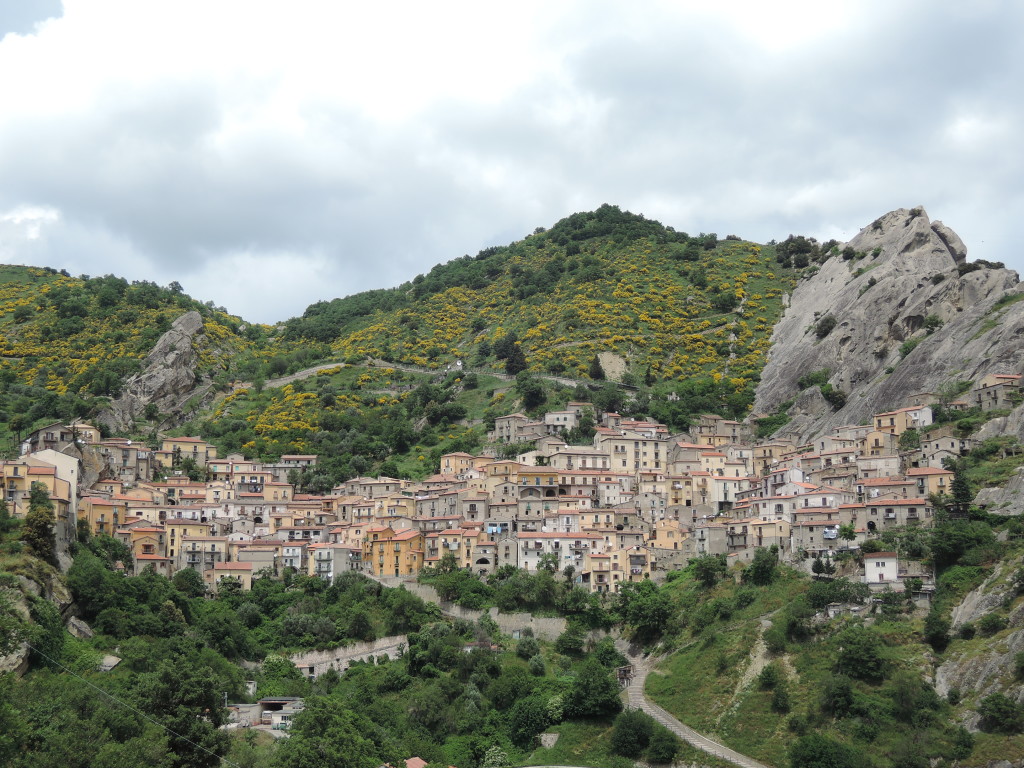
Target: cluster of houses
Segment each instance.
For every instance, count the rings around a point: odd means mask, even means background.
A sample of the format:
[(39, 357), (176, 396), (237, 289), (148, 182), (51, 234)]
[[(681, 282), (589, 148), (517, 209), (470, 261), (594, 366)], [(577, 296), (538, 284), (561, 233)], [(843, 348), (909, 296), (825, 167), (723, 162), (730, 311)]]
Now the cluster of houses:
[[(601, 413), (591, 445), (567, 445), (563, 435), (581, 422), (591, 405), (577, 402), (534, 421), (518, 413), (496, 419), (490, 450), (479, 455), (453, 453), (442, 456), (438, 473), (420, 481), (357, 476), (324, 495), (302, 494), (289, 481), (294, 472), (317, 465), (317, 455), (287, 455), (275, 462), (258, 462), (233, 453), (220, 458), (215, 447), (196, 437), (166, 438), (158, 451), (126, 439), (103, 439), (92, 426), (54, 424), (35, 431), (25, 442), (21, 457), (1, 464), (5, 498), (16, 515), (25, 514), (32, 483), (44, 484), (64, 524), (57, 535), (74, 536), (74, 523), (120, 539), (132, 549), (135, 572), (147, 567), (169, 576), (184, 568), (196, 569), (213, 591), (227, 578), (248, 589), (256, 573), (282, 574), (285, 568), (330, 580), (349, 570), (380, 577), (412, 578), (450, 553), (459, 566), (484, 576), (507, 564), (528, 570), (554, 566), (591, 592), (616, 592), (622, 583), (660, 577), (702, 554), (723, 554), (735, 563), (750, 560), (757, 548), (775, 546), (783, 559), (801, 561), (853, 547), (891, 527), (934, 524), (933, 496), (951, 493), (953, 475), (942, 463), (972, 447), (951, 425), (933, 426), (933, 395), (921, 394), (905, 407), (874, 415), (869, 424), (843, 426), (807, 445), (778, 439), (755, 441), (751, 425), (712, 415), (701, 416), (689, 434), (671, 436), (665, 425)], [(967, 403), (991, 410), (1019, 402), (1020, 375), (986, 375), (970, 392)], [(864, 569), (866, 582), (896, 586), (904, 574), (894, 553), (889, 564)], [(501, 444), (528, 445), (531, 449), (513, 458), (497, 458)], [(907, 448), (901, 436), (912, 428), (921, 434), (920, 447)], [(191, 480), (181, 466), (203, 474), (205, 481)]]

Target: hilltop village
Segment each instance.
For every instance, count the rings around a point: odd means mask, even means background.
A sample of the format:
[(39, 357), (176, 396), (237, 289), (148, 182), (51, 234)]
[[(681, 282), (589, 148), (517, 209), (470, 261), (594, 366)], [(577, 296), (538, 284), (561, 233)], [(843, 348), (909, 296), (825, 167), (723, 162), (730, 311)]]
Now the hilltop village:
[[(120, 539), (132, 549), (134, 573), (150, 567), (168, 577), (185, 568), (196, 569), (213, 592), (227, 578), (248, 589), (256, 573), (282, 574), (286, 568), (329, 580), (350, 570), (381, 578), (409, 579), (450, 553), (459, 567), (484, 577), (504, 566), (557, 569), (591, 592), (616, 592), (622, 583), (661, 578), (700, 554), (725, 555), (730, 563), (751, 561), (757, 548), (777, 547), (779, 559), (800, 564), (856, 547), (895, 526), (933, 526), (937, 497), (952, 495), (954, 473), (943, 465), (972, 448), (951, 423), (933, 424), (938, 394), (922, 393), (865, 424), (842, 426), (806, 445), (782, 439), (755, 440), (752, 425), (712, 415), (700, 416), (688, 434), (674, 435), (662, 424), (590, 412), (590, 404), (573, 402), (536, 420), (519, 413), (496, 418), (487, 452), (444, 454), (437, 473), (420, 481), (356, 476), (324, 495), (296, 493), (296, 474), (317, 464), (316, 455), (286, 455), (274, 463), (251, 460), (238, 453), (220, 457), (214, 446), (198, 437), (167, 437), (157, 450), (125, 438), (105, 438), (92, 425), (55, 423), (33, 431), (24, 441), (20, 458), (1, 463), (5, 498), (14, 515), (24, 518), (34, 484), (45, 487), (57, 511), (57, 537), (66, 545), (80, 528)], [(1021, 375), (993, 373), (976, 382), (954, 402), (942, 402), (943, 411), (1005, 409), (1020, 403)], [(879, 552), (862, 578), (876, 588), (902, 589), (907, 570), (896, 553)], [(563, 436), (593, 417), (593, 443), (569, 446)], [(512, 459), (497, 458), (503, 444), (530, 448)]]

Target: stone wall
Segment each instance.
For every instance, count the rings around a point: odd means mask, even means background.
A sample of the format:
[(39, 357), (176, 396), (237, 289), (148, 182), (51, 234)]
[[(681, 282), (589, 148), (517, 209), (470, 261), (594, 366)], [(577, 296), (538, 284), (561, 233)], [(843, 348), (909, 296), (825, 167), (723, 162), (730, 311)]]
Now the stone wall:
[(319, 675), (332, 668), (340, 673), (344, 671), (352, 661), (363, 661), (370, 657), (386, 656), (392, 659), (399, 657), (399, 651), (404, 651), (408, 644), (407, 635), (399, 635), (380, 638), (371, 642), (361, 642), (335, 649), (310, 651), (290, 656), (290, 660), (297, 666), (310, 666), (312, 675)]

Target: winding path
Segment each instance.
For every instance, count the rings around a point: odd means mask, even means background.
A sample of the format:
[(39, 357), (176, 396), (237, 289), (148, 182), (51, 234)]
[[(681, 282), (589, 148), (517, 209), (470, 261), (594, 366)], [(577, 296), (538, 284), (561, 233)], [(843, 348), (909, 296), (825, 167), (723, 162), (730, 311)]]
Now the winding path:
[(668, 712), (645, 697), (644, 690), (645, 681), (652, 663), (649, 658), (636, 656), (629, 654), (629, 658), (634, 667), (634, 676), (626, 690), (629, 706), (646, 712), (679, 737), (693, 746), (710, 754), (730, 762), (742, 768), (769, 768), (766, 765), (733, 750), (683, 724)]

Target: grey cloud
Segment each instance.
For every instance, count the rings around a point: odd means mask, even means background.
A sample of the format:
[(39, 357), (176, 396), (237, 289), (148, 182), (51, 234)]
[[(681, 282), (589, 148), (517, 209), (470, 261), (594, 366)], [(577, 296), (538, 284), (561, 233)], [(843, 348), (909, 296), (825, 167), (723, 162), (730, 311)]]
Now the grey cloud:
[[(110, 87), (88, 113), (9, 127), (0, 136), (0, 211), (28, 203), (56, 207), (64, 218), (51, 239), (24, 245), (22, 253), (95, 274), (114, 271), (135, 279), (178, 280), (191, 292), (256, 320), (284, 319), (319, 299), (400, 283), (442, 261), (521, 237), (570, 213), (608, 202), (656, 217), (680, 230), (731, 233), (762, 240), (794, 234), (853, 233), (889, 208), (921, 204), (963, 235), (973, 256), (1014, 262), (1011, 232), (1020, 209), (1019, 102), (1011, 95), (1022, 74), (1022, 55), (1014, 37), (1024, 16), (1015, 4), (988, 6), (987, 12), (917, 4), (871, 4), (849, 29), (792, 50), (766, 52), (721, 24), (653, 23), (619, 33), (620, 7), (604, 5), (601, 17), (564, 18), (547, 39), (563, 55), (561, 71), (545, 73), (487, 103), (450, 97), (401, 122), (383, 126), (355, 108), (315, 104), (305, 109), (306, 131), (301, 139), (259, 123), (243, 125), (231, 142), (222, 141), (236, 96), (223, 83), (182, 81)], [(264, 269), (280, 269), (277, 290), (265, 297), (231, 284), (231, 302), (202, 281), (212, 263), (247, 253)], [(1006, 125), (1007, 139), (956, 145), (948, 136), (955, 119), (971, 114)], [(313, 270), (305, 286), (287, 278), (296, 269)]]

